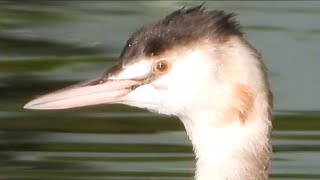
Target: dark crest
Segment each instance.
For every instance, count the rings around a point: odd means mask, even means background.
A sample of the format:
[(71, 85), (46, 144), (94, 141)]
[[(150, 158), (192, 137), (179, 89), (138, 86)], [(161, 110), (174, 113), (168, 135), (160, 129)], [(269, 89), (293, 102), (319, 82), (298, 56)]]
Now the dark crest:
[(121, 63), (125, 64), (129, 63), (133, 60), (142, 55), (145, 56), (157, 56), (176, 45), (185, 45), (205, 37), (209, 37), (213, 40), (223, 42), (233, 35), (242, 36), (242, 33), (239, 25), (235, 18), (235, 14), (222, 11), (207, 11), (202, 5), (190, 8), (182, 8), (173, 12), (158, 22), (144, 26), (132, 35), (130, 39), (127, 42), (120, 56)]

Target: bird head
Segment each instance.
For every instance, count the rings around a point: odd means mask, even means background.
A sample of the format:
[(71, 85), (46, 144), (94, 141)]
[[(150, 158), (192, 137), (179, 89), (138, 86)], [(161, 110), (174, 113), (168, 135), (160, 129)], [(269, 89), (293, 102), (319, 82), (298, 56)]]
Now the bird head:
[[(244, 39), (234, 15), (219, 11), (207, 11), (201, 6), (188, 9), (183, 8), (170, 14), (158, 22), (144, 26), (133, 34), (126, 44), (120, 56), (117, 64), (108, 70), (99, 78), (42, 96), (24, 105), (28, 109), (61, 109), (100, 104), (113, 104), (118, 103), (143, 108), (167, 115), (186, 116), (209, 109), (230, 113), (241, 115), (245, 110), (251, 108), (254, 94), (265, 86), (263, 65), (259, 60), (259, 56), (255, 49), (248, 44)], [(252, 78), (251, 74), (259, 74)]]

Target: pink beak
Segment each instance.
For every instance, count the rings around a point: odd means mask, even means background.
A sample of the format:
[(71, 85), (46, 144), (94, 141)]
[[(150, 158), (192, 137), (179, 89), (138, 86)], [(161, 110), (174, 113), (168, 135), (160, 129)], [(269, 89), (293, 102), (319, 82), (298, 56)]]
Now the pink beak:
[(124, 96), (128, 94), (133, 88), (140, 85), (142, 81), (132, 80), (113, 80), (103, 81), (99, 79), (78, 85), (75, 85), (71, 87), (42, 96), (31, 101), (26, 104), (23, 108), (30, 109), (48, 110), (51, 109), (64, 109), (85, 106), (101, 104), (121, 103)]

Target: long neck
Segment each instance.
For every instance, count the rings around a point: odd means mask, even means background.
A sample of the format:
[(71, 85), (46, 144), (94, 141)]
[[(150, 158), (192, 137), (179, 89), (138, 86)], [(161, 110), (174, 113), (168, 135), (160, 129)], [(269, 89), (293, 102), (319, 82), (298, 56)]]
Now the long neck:
[(185, 126), (188, 135), (193, 145), (197, 160), (196, 169), (196, 180), (267, 180), (272, 150), (270, 140), (272, 125), (271, 121), (272, 101), (272, 94), (270, 90), (266, 69), (260, 58), (258, 52), (248, 43), (243, 39), (235, 38), (231, 38), (228, 46), (220, 45), (221, 49), (218, 64), (214, 75), (210, 84), (206, 84), (198, 89), (196, 105), (189, 107), (183, 117), (180, 117)]
[(195, 180), (264, 180), (268, 178), (268, 170), (270, 162), (271, 149), (270, 138), (271, 122), (268, 115), (250, 116), (251, 119), (247, 119), (245, 124), (240, 123), (236, 123), (226, 126), (217, 126), (204, 118), (211, 117), (206, 114), (206, 115), (194, 117), (197, 119), (182, 119), (185, 125), (188, 135), (192, 142), (197, 159)]

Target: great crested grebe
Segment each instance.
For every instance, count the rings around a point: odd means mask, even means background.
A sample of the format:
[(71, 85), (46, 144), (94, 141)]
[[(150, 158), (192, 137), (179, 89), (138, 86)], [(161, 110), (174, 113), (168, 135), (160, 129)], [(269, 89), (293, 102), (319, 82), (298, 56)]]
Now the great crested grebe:
[(127, 42), (119, 58), (119, 63), (107, 71), (98, 79), (45, 95), (30, 102), (23, 107), (30, 109), (62, 109), (99, 104), (111, 104), (118, 103), (147, 109), (158, 113), (177, 116), (183, 123), (194, 148), (197, 161), (195, 180), (267, 180), (272, 150), (270, 141), (272, 108), (272, 94), (270, 90), (266, 69), (257, 50), (246, 41), (233, 14), (226, 13), (222, 11), (207, 11), (203, 6), (198, 6), (187, 9), (183, 8), (173, 12), (158, 22), (144, 26), (136, 32), (132, 36)]

